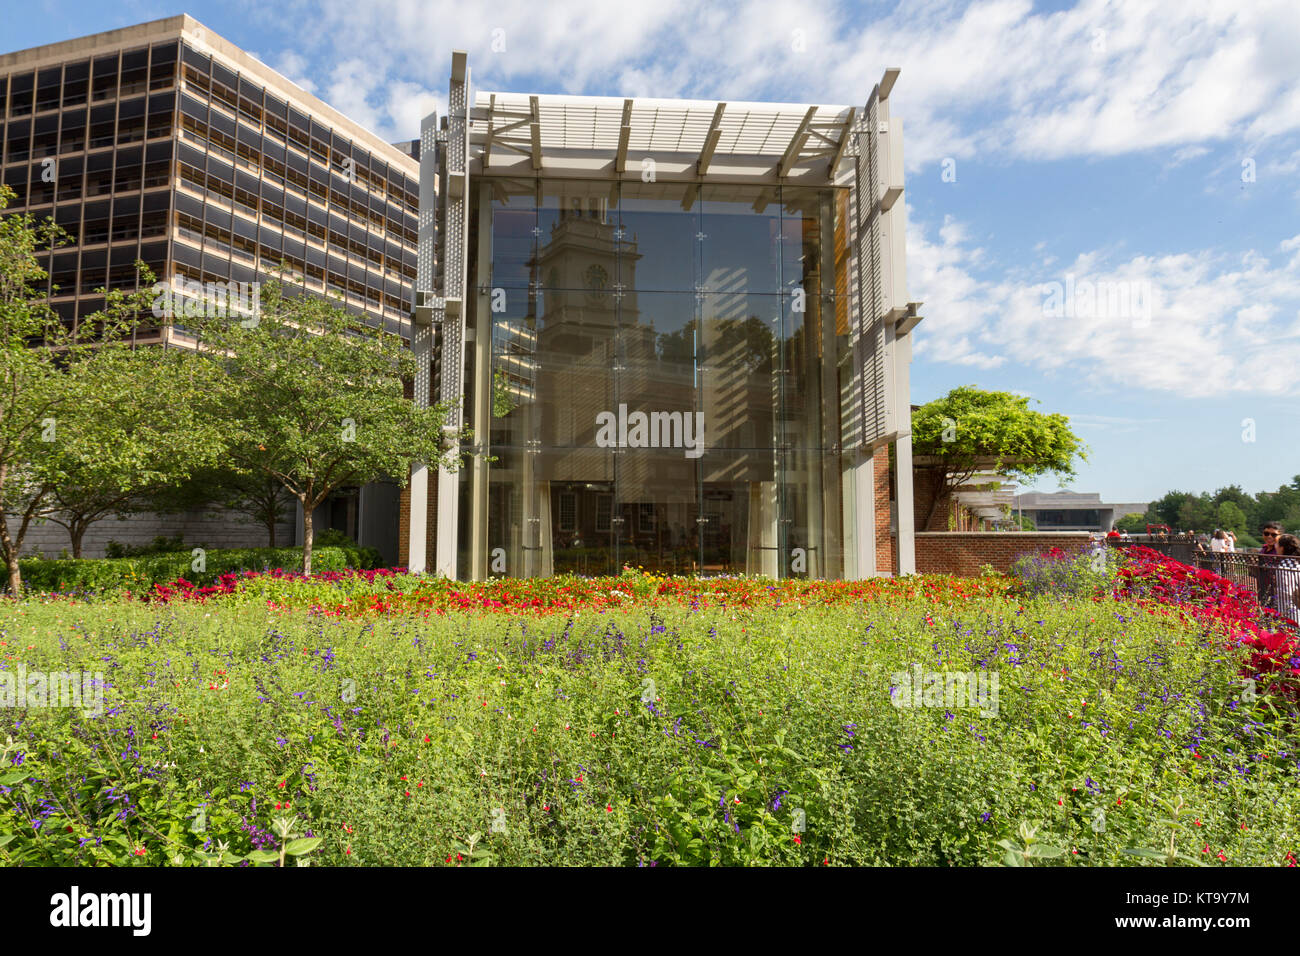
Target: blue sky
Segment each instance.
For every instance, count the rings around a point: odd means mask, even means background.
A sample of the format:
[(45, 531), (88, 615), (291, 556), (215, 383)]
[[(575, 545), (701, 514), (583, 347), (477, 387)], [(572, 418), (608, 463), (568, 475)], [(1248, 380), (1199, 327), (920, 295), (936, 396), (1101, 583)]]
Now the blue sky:
[[(1022, 392), (1041, 402), (1040, 410), (1068, 413), (1092, 454), (1070, 487), (1116, 501), (1145, 501), (1173, 488), (1204, 491), (1235, 482), (1251, 492), (1274, 489), (1300, 470), (1300, 3), (1137, 0), (1037, 4), (1024, 0), (816, 3), (755, 0), (722, 5), (659, 0), (652, 4), (511, 0), (485, 5), (446, 0), (305, 0), (168, 3), (4, 0), (2, 45), (9, 51), (186, 12), (390, 140), (415, 138), (421, 115), (444, 106), (451, 48), (467, 48), (476, 88), (538, 92), (862, 104), (887, 65), (901, 67), (892, 110), (906, 122), (909, 293), (924, 303), (912, 373), (912, 401), (921, 404), (962, 383)], [(1075, 287), (1066, 309), (1049, 309), (1045, 289)], [(1124, 297), (1085, 296), (1103, 283)]]

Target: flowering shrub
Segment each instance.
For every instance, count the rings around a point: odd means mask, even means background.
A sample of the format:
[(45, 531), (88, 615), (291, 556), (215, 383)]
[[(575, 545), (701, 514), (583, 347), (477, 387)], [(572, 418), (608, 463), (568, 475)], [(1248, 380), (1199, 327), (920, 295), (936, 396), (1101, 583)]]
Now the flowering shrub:
[(941, 576), (856, 581), (780, 580), (742, 576), (700, 578), (661, 576), (629, 569), (617, 577), (584, 578), (575, 576), (462, 582), (409, 574), (403, 568), (331, 572), (308, 576), (283, 570), (221, 575), (213, 585), (201, 588), (184, 578), (155, 586), (142, 599), (164, 603), (177, 601), (266, 602), (283, 609), (308, 609), (327, 616), (351, 617), (409, 613), (424, 616), (474, 611), (529, 615), (669, 606), (747, 608), (772, 607), (836, 606), (867, 601), (908, 602), (919, 598), (949, 606), (975, 597), (1005, 594), (1009, 585), (1004, 579), (971, 579)]
[[(104, 715), (90, 718), (75, 708), (0, 709), (0, 865), (138, 865), (281, 862), (311, 843), (310, 857), (323, 865), (989, 865), (1012, 858), (1043, 865), (1116, 865), (1144, 860), (1128, 851), (1171, 847), (1211, 864), (1288, 866), (1300, 851), (1299, 760), (1286, 697), (1244, 698), (1227, 634), (1140, 592), (1069, 601), (1010, 594), (1003, 579), (916, 578), (855, 583), (665, 578), (635, 573), (597, 580), (438, 582), (392, 571), (306, 579), (288, 572), (242, 575), (207, 594), (194, 584), (142, 602), (0, 601), (0, 668), (102, 669), (107, 683)], [(997, 713), (948, 704), (899, 708), (897, 675), (915, 670), (1000, 675)]]
[[(174, 582), (182, 578), (205, 587), (214, 586), (220, 577), (251, 570), (258, 571), (301, 565), (301, 548), (250, 548), (246, 549), (211, 549), (203, 553), (202, 572), (195, 571), (193, 550), (109, 559), (47, 560), (27, 557), (19, 562), (26, 589), (36, 592), (50, 592), (80, 596), (115, 595), (124, 591), (148, 590), (155, 583)], [(351, 568), (372, 568), (380, 563), (379, 553), (371, 548), (333, 546), (317, 548), (313, 554), (313, 566), (320, 572), (341, 572)]]
[(1293, 623), (1280, 618), (1273, 609), (1260, 606), (1256, 593), (1206, 569), (1193, 568), (1145, 546), (1131, 546), (1123, 549), (1128, 561), (1120, 571), (1115, 598), (1132, 600), (1152, 614), (1171, 615), (1186, 623), (1219, 633), (1231, 644), (1243, 646), (1249, 650), (1249, 657), (1240, 674), (1294, 699), (1300, 699), (1300, 651)]
[(1091, 596), (1110, 589), (1118, 564), (1117, 555), (1111, 550), (1083, 553), (1068, 553), (1056, 547), (1041, 555), (1031, 554), (1021, 556), (1013, 562), (1011, 573), (1018, 583), (1016, 593), (1029, 597), (1051, 595), (1059, 597), (1076, 597)]

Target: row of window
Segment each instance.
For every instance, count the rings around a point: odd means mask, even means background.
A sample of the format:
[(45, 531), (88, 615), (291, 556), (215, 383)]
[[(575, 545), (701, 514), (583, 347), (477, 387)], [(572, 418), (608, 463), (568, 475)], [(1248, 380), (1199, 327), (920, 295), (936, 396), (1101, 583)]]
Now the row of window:
[(293, 146), (328, 166), (333, 158), (341, 168), (345, 163), (358, 180), (386, 193), (391, 201), (403, 204), (409, 212), (418, 212), (418, 182), (339, 134), (279, 99), (255, 82), (238, 75), (210, 57), (186, 46), (183, 53), (185, 83), (195, 92), (210, 95), (212, 102)]
[[(176, 261), (174, 270), (177, 276), (202, 283), (234, 281), (251, 282), (256, 280), (256, 274), (250, 269), (235, 263), (225, 266), (217, 259), (204, 254), (202, 266), (196, 266), (186, 262)], [(402, 317), (387, 315), (382, 320), (382, 327), (388, 332), (409, 337), (409, 322)], [(343, 305), (344, 309), (372, 327), (379, 327), (380, 323), (377, 317), (351, 305)], [(301, 289), (301, 294), (313, 298), (330, 301), (328, 295), (314, 292), (294, 283), (289, 278), (286, 282), (287, 291)], [(330, 291), (343, 292), (331, 284)], [(177, 243), (177, 251), (184, 245)]]
[(346, 209), (358, 218), (367, 219), (376, 226), (401, 235), (413, 245), (418, 241), (417, 216), (405, 212), (397, 205), (352, 185), (343, 177), (288, 153), (281, 147), (278, 151), (283, 160), (265, 149), (275, 150), (263, 141), (262, 145), (245, 141), (246, 127), (240, 125), (238, 139), (192, 115), (193, 107), (182, 97), (181, 128), (196, 139), (209, 144), (209, 150), (233, 164), (240, 160), (259, 169), (265, 178), (278, 188), (293, 187), (304, 201), (309, 195), (323, 204)]
[(170, 140), (151, 144), (147, 148), (135, 147), (117, 151), (78, 156), (62, 157), (38, 164), (9, 167), (4, 172), (2, 181), (16, 193), (14, 208), (45, 203), (74, 201), (112, 194), (168, 186), (170, 181), (172, 150)]
[[(387, 199), (413, 215), (418, 213), (418, 182), (265, 90), (261, 85), (235, 73), (207, 55), (186, 46), (183, 51), (185, 81), (194, 93), (254, 126), (281, 144), (287, 143), (328, 166), (332, 161), (363, 185), (384, 193)], [(57, 122), (58, 117), (40, 114), (99, 103), (111, 111), (111, 102), (175, 86), (179, 45), (172, 41), (147, 48), (106, 55), (89, 60), (56, 65), (45, 69), (0, 77), (0, 121), (5, 118)], [(112, 145), (105, 124), (112, 119), (93, 119), (90, 140)], [(136, 106), (121, 105), (133, 121)]]
[[(403, 285), (333, 256), (321, 257), (318, 264), (315, 255), (307, 258), (303, 244), (286, 241), (282, 250), (274, 231), (262, 226), (255, 236), (247, 234), (254, 231), (236, 217), (233, 222), (234, 229), (179, 211), (176, 220), (180, 236), (203, 246), (204, 255), (223, 259), (229, 249), (270, 275), (283, 260), (291, 270), (320, 285), (327, 285), (346, 290), (376, 307), (382, 306), (401, 312), (409, 307)], [(176, 261), (199, 265), (203, 262), (195, 257), (195, 251), (178, 244), (175, 253)]]
[(59, 64), (33, 72), (19, 73), (0, 78), (0, 116), (18, 117), (108, 100), (172, 86), (175, 82), (178, 43), (172, 42), (148, 48), (104, 55), (94, 59)]
[[(208, 173), (182, 160), (178, 165), (180, 181), (214, 199), (222, 201), (255, 220), (260, 209), (264, 221), (281, 224), (287, 236), (286, 248), (297, 238), (332, 246), (328, 251), (335, 254), (350, 253), (369, 262), (377, 269), (387, 269), (396, 276), (413, 282), (416, 274), (416, 259), (414, 251), (382, 238), (364, 227), (313, 207), (300, 208), (297, 212), (277, 202), (291, 202), (294, 197), (264, 183), (259, 197), (256, 180), (249, 177), (245, 181), (241, 170), (235, 170), (235, 183), (228, 182), (222, 173), (214, 171)], [(194, 202), (194, 216), (202, 218), (201, 204), (178, 194), (177, 207), (184, 208), (187, 202)], [(207, 218), (221, 217), (228, 220), (230, 215), (210, 206)], [(307, 255), (324, 258), (327, 250), (318, 250), (307, 244)]]
[(60, 114), (30, 119), (12, 119), (0, 125), (0, 149), (5, 163), (38, 162), (46, 157), (116, 146), (121, 147), (147, 139), (151, 140), (170, 136), (174, 123), (174, 93), (165, 93), (112, 106), (76, 109)]

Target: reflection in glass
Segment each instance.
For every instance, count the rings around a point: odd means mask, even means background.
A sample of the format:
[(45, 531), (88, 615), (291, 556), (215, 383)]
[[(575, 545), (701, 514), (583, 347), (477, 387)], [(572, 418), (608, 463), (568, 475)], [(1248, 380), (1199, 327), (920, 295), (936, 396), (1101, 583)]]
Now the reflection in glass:
[(843, 573), (844, 486), (841, 477), (839, 360), (845, 344), (843, 306), (832, 293), (843, 285), (832, 258), (834, 197), (831, 189), (643, 183), (486, 179), (477, 188), (489, 190), (491, 253), (480, 292), (489, 296), (493, 393), (484, 551), (492, 575), (611, 574), (626, 565), (677, 573), (748, 573), (774, 576), (835, 577)]

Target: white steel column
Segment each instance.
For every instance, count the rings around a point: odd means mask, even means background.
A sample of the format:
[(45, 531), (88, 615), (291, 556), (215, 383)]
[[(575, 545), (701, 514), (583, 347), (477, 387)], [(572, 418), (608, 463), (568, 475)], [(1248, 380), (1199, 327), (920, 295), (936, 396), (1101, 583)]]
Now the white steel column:
[[(442, 258), (441, 265), (444, 306), (440, 355), (440, 401), (448, 403), (447, 438), (459, 448), (458, 434), (464, 421), (463, 369), (466, 334), (464, 306), (468, 232), (469, 98), (470, 78), (465, 51), (454, 51), (449, 89), (447, 128), (443, 154), (442, 200), (445, 217), (440, 234)], [(435, 570), (438, 576), (456, 578), (458, 547), (459, 486), (458, 472), (440, 465), (438, 472), (438, 513), (435, 557)]]

